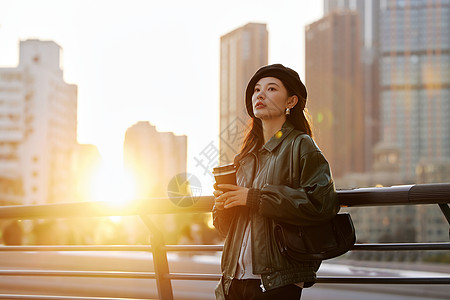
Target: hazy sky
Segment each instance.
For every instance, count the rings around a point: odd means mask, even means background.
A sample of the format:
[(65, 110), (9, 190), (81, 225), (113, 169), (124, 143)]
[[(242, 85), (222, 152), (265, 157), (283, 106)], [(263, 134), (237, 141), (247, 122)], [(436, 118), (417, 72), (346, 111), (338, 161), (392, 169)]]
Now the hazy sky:
[(122, 145), (126, 129), (138, 121), (150, 121), (160, 131), (170, 131), (188, 136), (188, 170), (193, 173), (201, 172), (192, 160), (211, 142), (218, 143), (219, 62), (220, 36), (250, 22), (266, 23), (269, 33), (269, 63), (282, 63), (297, 70), (304, 80), (304, 26), (321, 18), (323, 10), (323, 1), (313, 0), (262, 0), (254, 1), (178, 0), (146, 1), (128, 0), (124, 1), (102, 0), (0, 0), (0, 67), (16, 66), (18, 62), (18, 45), (20, 40), (30, 39), (53, 40), (63, 48), (62, 63), (66, 82), (78, 85), (78, 142), (96, 144), (106, 163), (121, 165)]

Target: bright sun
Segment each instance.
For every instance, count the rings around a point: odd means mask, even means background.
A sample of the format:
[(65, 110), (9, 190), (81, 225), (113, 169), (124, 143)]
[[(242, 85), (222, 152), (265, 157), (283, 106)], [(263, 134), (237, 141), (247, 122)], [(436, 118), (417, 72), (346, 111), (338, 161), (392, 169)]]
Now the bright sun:
[(123, 169), (118, 169), (114, 170), (106, 166), (102, 166), (93, 181), (93, 193), (92, 197), (94, 201), (103, 201), (115, 204), (125, 204), (130, 202), (136, 198), (136, 190), (133, 178), (131, 174), (127, 174)]

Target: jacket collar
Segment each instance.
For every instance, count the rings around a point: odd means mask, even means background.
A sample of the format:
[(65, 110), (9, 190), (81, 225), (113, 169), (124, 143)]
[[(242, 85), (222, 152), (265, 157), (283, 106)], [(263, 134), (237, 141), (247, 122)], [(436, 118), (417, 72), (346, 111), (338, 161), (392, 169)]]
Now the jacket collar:
[(268, 140), (263, 146), (267, 151), (272, 152), (289, 134), (291, 132), (294, 130), (294, 126), (288, 121), (287, 121), (281, 126), (283, 127)]

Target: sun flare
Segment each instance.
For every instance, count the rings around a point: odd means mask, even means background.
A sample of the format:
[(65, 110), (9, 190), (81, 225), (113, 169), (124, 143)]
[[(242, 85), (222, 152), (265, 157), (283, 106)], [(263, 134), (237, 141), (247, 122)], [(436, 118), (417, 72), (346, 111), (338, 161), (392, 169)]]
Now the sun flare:
[(136, 191), (135, 182), (133, 176), (122, 169), (114, 170), (105, 166), (102, 166), (96, 177), (93, 182), (93, 197), (94, 201), (100, 201), (109, 202), (112, 204), (126, 204), (130, 202), (135, 199), (136, 195)]

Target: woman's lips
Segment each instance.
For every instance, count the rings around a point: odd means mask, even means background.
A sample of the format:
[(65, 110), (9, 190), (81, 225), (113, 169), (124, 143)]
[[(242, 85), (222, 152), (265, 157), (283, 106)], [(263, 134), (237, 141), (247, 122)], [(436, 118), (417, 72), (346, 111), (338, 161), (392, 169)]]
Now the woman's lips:
[(262, 103), (263, 102), (258, 101), (255, 105), (255, 109), (261, 109), (267, 106)]

